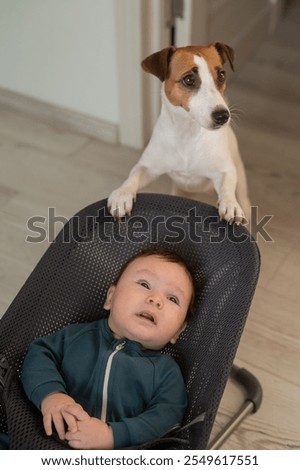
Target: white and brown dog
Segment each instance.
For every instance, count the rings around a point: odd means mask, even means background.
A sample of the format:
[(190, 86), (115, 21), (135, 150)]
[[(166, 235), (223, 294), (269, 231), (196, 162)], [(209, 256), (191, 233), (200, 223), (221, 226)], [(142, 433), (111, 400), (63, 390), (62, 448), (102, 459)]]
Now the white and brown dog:
[(224, 99), (226, 76), (223, 65), (228, 60), (233, 70), (234, 51), (222, 42), (217, 42), (208, 46), (169, 47), (147, 57), (142, 63), (143, 69), (155, 75), (163, 82), (162, 91), (162, 108), (149, 143), (138, 162), (131, 171), (128, 178), (119, 188), (112, 192), (108, 200), (108, 207), (115, 219), (130, 213), (138, 190), (163, 174), (168, 174), (174, 182), (173, 194), (185, 194), (206, 191), (212, 186), (217, 193), (220, 218), (230, 222), (245, 223), (250, 216), (250, 204), (247, 193), (247, 184), (244, 167), (238, 149), (236, 138), (229, 124), (231, 116), (229, 109)]

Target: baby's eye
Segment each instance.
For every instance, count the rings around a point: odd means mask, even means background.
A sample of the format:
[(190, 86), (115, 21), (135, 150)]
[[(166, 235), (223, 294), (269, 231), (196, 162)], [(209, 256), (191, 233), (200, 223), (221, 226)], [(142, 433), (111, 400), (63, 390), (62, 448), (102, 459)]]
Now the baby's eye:
[(179, 300), (176, 296), (174, 296), (170, 295), (169, 297), (168, 295), (168, 299), (172, 302), (178, 305), (180, 305)]
[(147, 289), (150, 289), (150, 286), (148, 282), (144, 280), (140, 280), (139, 279), (138, 284)]

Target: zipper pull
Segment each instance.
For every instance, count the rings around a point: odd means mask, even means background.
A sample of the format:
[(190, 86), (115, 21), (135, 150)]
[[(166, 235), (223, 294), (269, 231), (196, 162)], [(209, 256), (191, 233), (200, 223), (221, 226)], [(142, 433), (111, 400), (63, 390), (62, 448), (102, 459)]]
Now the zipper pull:
[(123, 349), (126, 343), (126, 341), (123, 341), (123, 342), (117, 345), (115, 349), (115, 351), (119, 351), (119, 350)]

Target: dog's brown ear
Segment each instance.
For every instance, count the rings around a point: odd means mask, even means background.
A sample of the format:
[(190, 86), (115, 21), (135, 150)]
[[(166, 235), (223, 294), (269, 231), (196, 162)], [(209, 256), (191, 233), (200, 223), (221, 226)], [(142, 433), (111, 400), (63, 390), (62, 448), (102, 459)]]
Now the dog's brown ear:
[(159, 78), (162, 82), (166, 79), (168, 75), (169, 64), (172, 56), (176, 49), (174, 46), (171, 46), (153, 54), (144, 59), (141, 64), (142, 68), (147, 72), (152, 74)]
[(230, 64), (232, 70), (234, 71), (233, 60), (234, 62), (234, 50), (229, 46), (221, 42), (217, 42), (213, 44), (220, 56), (223, 64), (228, 60)]

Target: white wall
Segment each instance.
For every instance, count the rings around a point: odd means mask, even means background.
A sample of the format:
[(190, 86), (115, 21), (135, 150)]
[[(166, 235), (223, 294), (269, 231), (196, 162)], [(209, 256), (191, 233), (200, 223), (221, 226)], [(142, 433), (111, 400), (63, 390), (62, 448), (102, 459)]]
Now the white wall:
[(115, 124), (119, 122), (117, 55), (116, 50), (116, 30), (114, 4), (113, 0), (0, 0), (0, 86), (32, 97), (93, 116)]

